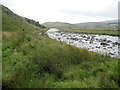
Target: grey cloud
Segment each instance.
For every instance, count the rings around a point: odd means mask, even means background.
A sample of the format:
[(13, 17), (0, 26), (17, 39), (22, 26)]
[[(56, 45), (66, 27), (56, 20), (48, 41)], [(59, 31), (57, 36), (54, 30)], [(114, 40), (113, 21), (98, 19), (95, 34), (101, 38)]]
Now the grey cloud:
[(90, 17), (100, 17), (98, 16), (102, 17), (115, 18), (117, 18), (118, 14), (118, 9), (116, 8), (110, 8), (106, 10), (105, 10), (102, 12), (97, 12), (85, 11), (81, 11), (70, 9), (62, 9), (59, 11), (65, 14), (76, 15), (80, 15)]

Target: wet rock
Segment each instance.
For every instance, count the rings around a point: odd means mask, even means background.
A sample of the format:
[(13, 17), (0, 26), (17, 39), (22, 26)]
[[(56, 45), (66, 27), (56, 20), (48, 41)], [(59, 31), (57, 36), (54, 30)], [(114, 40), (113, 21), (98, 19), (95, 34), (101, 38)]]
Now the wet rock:
[(103, 42), (100, 44), (104, 46), (109, 45), (109, 44)]
[(100, 48), (100, 46), (96, 46), (96, 48)]
[(88, 36), (87, 39), (88, 41), (90, 38), (90, 36)]
[(57, 39), (60, 40), (60, 38)]
[(83, 40), (87, 41), (89, 40), (85, 39)]
[(95, 39), (99, 41), (97, 42), (103, 42), (103, 40), (101, 39)]
[(112, 41), (111, 40), (107, 40), (107, 43), (111, 43)]
[(92, 44), (93, 42), (93, 40), (92, 40), (88, 43)]
[(76, 41), (80, 40), (77, 38), (69, 38)]
[(113, 47), (115, 47), (115, 44), (113, 44)]
[(102, 48), (105, 49), (107, 48)]
[(116, 55), (113, 53), (108, 53), (111, 55)]
[(110, 48), (112, 49), (112, 47), (107, 47)]
[(111, 44), (115, 45), (120, 45), (120, 43), (116, 42), (115, 42)]
[(104, 40), (103, 38), (103, 42), (106, 42), (107, 41), (106, 37)]

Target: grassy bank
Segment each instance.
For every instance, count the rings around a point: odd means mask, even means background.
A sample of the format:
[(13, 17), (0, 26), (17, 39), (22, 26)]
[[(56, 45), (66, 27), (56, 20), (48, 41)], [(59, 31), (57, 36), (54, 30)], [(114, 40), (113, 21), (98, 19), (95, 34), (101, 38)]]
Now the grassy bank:
[(23, 31), (30, 30), (28, 31), (33, 30), (40, 30), (42, 28), (46, 28), (44, 27), (43, 26), (38, 23), (40, 22), (37, 22), (31, 19), (28, 19), (24, 17), (18, 15), (12, 12), (11, 10), (4, 6), (0, 5), (1, 8), (2, 6), (2, 30), (5, 31)]
[(68, 29), (64, 29), (64, 31), (77, 32), (82, 33), (86, 33), (99, 34), (112, 35), (118, 35), (116, 36), (120, 35), (120, 31), (119, 33), (118, 28), (106, 27), (107, 28), (103, 27), (102, 27), (100, 28), (74, 28)]
[(14, 87), (21, 88), (117, 88), (119, 87), (118, 82), (119, 81), (120, 81), (118, 77), (118, 59), (116, 58), (112, 58), (95, 53), (88, 51), (84, 49), (74, 47), (61, 42), (56, 41), (49, 38), (45, 35), (40, 35), (36, 32), (30, 31), (17, 31), (9, 32), (5, 31), (7, 32), (3, 32), (3, 46), (2, 50), (3, 54), (3, 88), (10, 87), (10, 88)]

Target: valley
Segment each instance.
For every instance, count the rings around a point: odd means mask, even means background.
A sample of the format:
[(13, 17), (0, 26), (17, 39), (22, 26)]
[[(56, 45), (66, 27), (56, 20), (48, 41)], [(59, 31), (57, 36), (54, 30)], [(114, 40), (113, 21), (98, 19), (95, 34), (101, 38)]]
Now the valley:
[[(106, 35), (89, 34), (81, 33), (79, 31), (80, 28), (75, 31), (72, 31), (73, 27), (71, 25), (67, 25), (67, 29), (66, 27), (63, 23), (58, 29), (50, 29), (51, 27), (48, 27), (43, 24), (41, 24), (37, 21), (20, 16), (16, 14), (6, 7), (2, 5), (2, 15), (3, 13), (2, 20), (3, 20), (2, 25), (2, 81), (2, 87), (3, 89), (14, 88), (14, 89), (19, 88), (119, 88), (120, 86), (119, 82), (120, 82), (119, 76), (118, 72), (120, 68), (118, 68), (119, 62), (118, 64), (119, 59), (118, 55), (117, 50), (119, 44), (117, 41), (118, 37), (114, 33), (114, 36)], [(111, 53), (111, 55), (104, 55), (100, 53), (97, 53), (96, 50), (101, 51), (99, 52)], [(55, 25), (51, 28), (56, 28), (58, 27), (54, 24)], [(112, 31), (113, 29), (117, 30), (113, 27), (110, 27)], [(59, 28), (60, 28), (61, 31), (59, 31)], [(69, 26), (72, 28), (68, 28)], [(62, 26), (63, 28), (60, 27)]]

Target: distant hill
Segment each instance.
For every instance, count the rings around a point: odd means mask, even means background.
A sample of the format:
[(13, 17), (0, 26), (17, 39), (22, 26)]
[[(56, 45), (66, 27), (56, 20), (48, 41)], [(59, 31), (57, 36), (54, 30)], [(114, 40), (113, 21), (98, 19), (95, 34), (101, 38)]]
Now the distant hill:
[(106, 21), (102, 21), (105, 23), (109, 23), (107, 24), (112, 23), (116, 23), (117, 25), (118, 21), (119, 20), (108, 20)]
[(118, 21), (116, 20), (106, 20), (108, 21), (97, 22), (93, 22), (79, 23), (74, 24), (59, 22), (49, 22), (42, 24), (49, 28), (54, 28), (52, 27), (57, 28), (74, 28), (75, 27), (86, 28), (84, 27), (89, 28), (103, 27), (117, 27)]
[(74, 25), (69, 23), (59, 22), (47, 22), (42, 24), (45, 25), (43, 26), (50, 28), (62, 28), (60, 29), (65, 28), (70, 28), (74, 27)]
[(78, 27), (85, 28), (83, 27), (89, 28), (98, 27), (102, 27), (106, 25), (106, 23), (100, 22), (89, 22), (87, 23), (79, 23), (74, 25), (77, 27)]
[(40, 23), (33, 20), (22, 17), (12, 12), (11, 10), (4, 6), (3, 5), (0, 5), (1, 6), (2, 6), (2, 27), (3, 31), (8, 31), (23, 30), (38, 30), (42, 28), (46, 28), (44, 26), (39, 24)]

